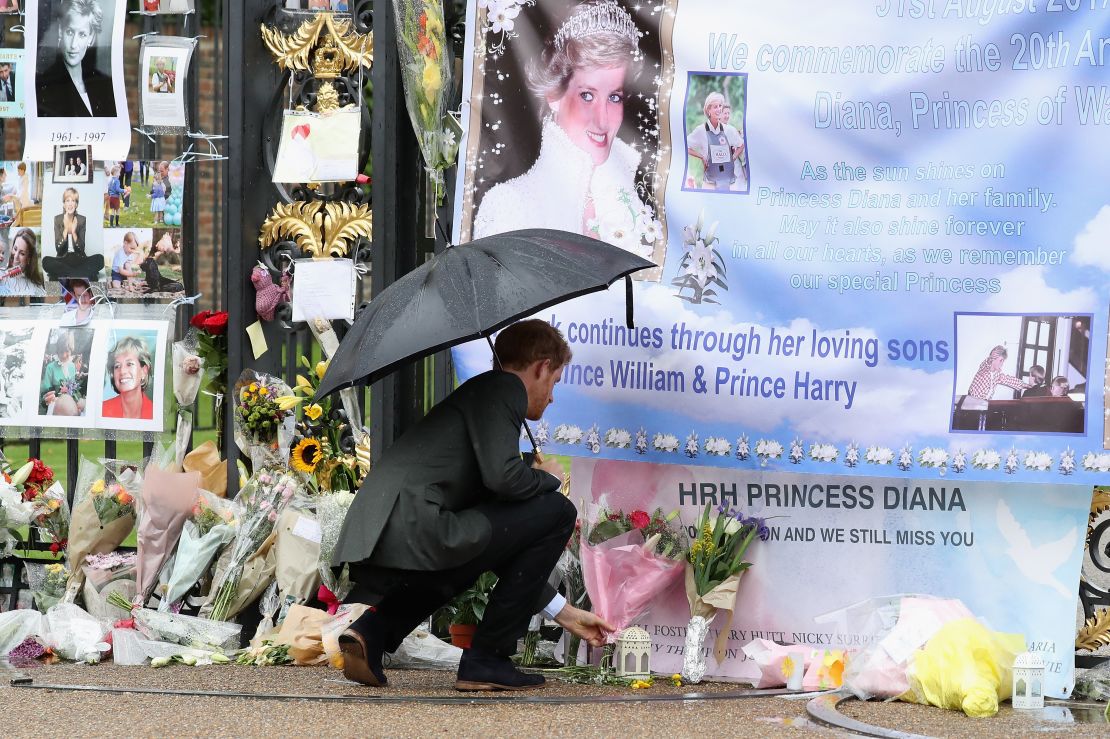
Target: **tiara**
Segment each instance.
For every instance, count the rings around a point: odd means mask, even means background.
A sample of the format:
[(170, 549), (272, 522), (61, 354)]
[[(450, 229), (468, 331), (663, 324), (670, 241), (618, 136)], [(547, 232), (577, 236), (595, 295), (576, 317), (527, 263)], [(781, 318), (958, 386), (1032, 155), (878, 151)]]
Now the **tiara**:
[(568, 40), (576, 40), (595, 35), (609, 33), (624, 37), (634, 45), (638, 44), (639, 33), (629, 13), (615, 2), (610, 0), (591, 5), (585, 10), (576, 13), (560, 27), (554, 38), (555, 48), (561, 48)]

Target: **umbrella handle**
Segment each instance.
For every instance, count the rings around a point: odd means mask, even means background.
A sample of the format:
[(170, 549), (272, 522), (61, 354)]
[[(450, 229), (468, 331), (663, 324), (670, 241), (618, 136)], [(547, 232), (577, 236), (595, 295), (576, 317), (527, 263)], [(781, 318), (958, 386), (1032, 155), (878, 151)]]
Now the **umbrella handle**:
[(633, 283), (630, 275), (625, 275), (626, 309), (626, 327), (629, 329), (634, 329), (633, 300)]
[[(497, 353), (494, 345), (488, 334), (485, 337), (493, 355), (494, 361), (497, 369), (503, 370), (502, 364), (497, 354)], [(526, 419), (523, 424), (529, 440), (532, 446), (533, 454), (536, 455), (540, 453), (534, 438)]]

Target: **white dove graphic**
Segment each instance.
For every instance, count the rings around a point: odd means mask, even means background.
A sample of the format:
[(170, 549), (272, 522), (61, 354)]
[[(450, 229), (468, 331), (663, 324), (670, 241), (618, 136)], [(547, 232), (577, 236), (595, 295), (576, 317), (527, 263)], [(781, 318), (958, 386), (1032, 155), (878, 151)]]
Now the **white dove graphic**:
[(1073, 555), (1076, 548), (1078, 535), (1075, 527), (1058, 540), (1034, 547), (1025, 530), (1016, 519), (1004, 501), (999, 499), (996, 510), (996, 520), (1000, 531), (1009, 545), (1007, 553), (1015, 563), (1020, 571), (1029, 581), (1054, 588), (1066, 598), (1077, 598), (1077, 587), (1067, 588), (1052, 574)]

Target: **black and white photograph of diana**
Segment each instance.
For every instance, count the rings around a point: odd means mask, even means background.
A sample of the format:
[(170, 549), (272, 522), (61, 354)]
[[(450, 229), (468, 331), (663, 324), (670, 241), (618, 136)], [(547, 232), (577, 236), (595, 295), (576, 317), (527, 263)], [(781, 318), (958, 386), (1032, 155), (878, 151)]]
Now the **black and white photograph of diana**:
[(97, 159), (112, 160), (125, 158), (130, 141), (123, 66), (123, 27), (126, 14), (126, 0), (37, 0), (26, 17), (26, 75), (34, 84), (34, 94), (26, 101), (27, 131), (26, 158), (41, 161), (51, 161), (54, 146), (62, 144), (90, 144)]

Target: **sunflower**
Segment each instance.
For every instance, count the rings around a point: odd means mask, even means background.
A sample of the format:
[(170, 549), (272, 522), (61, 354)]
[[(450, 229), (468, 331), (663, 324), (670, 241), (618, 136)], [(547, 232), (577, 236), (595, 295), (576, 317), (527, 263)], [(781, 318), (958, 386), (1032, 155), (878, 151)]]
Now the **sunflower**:
[(323, 459), (322, 447), (320, 442), (314, 438), (308, 436), (296, 444), (291, 453), (291, 462), (294, 469), (307, 474), (314, 474), (317, 464)]

